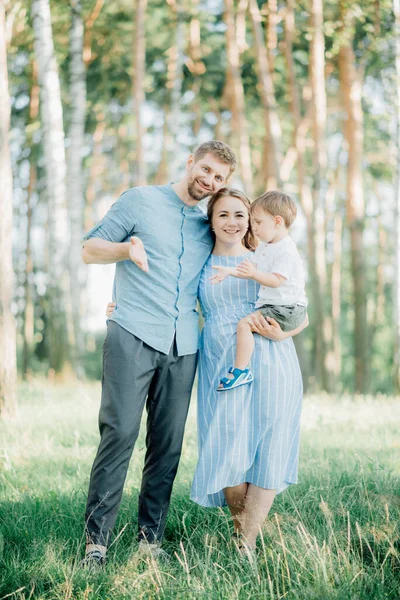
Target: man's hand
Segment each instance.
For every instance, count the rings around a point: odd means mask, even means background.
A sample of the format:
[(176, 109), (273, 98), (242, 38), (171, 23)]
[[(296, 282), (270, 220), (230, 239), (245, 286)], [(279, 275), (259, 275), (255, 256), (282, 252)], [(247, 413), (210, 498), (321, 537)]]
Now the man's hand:
[(212, 266), (212, 269), (216, 270), (217, 272), (216, 274), (209, 278), (210, 283), (215, 284), (222, 282), (224, 279), (230, 275), (233, 276), (237, 276), (236, 271), (236, 269), (231, 267), (217, 266)]
[(283, 331), (277, 321), (270, 317), (265, 318), (259, 311), (254, 313), (250, 314), (247, 318), (251, 325), (253, 332), (268, 338), (274, 341), (281, 341), (289, 337), (287, 333)]
[(112, 302), (110, 302), (107, 304), (106, 311), (106, 315), (108, 318), (112, 315), (114, 310), (116, 307), (116, 303)]
[(130, 239), (129, 253), (129, 257), (131, 261), (137, 265), (142, 271), (147, 272), (149, 271), (148, 261), (146, 252), (143, 243), (140, 238), (133, 236)]
[(236, 268), (237, 273), (237, 277), (249, 279), (253, 279), (256, 274), (257, 270), (256, 264), (248, 259), (245, 260), (245, 261), (239, 264)]

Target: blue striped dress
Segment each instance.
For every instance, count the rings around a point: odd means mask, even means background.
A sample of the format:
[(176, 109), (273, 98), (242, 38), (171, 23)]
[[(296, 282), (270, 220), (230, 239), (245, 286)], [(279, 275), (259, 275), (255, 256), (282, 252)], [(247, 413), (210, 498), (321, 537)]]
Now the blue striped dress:
[(191, 499), (202, 506), (211, 507), (226, 505), (223, 488), (246, 482), (268, 489), (276, 489), (278, 493), (297, 480), (299, 445), (299, 436), (302, 394), (302, 378), (292, 338), (277, 343), (255, 334), (255, 350), (251, 363), (254, 379), (253, 383), (225, 392), (216, 392), (220, 378), (227, 375), (228, 368), (234, 364), (237, 322), (246, 315), (253, 312), (259, 286), (254, 281), (230, 277), (215, 285), (210, 284), (209, 279), (216, 271), (212, 269), (212, 265), (235, 266), (251, 255), (247, 253), (241, 256), (233, 257), (211, 255), (204, 268), (200, 280), (199, 297), (205, 324), (202, 332), (199, 356), (198, 419), (199, 456), (191, 491)]

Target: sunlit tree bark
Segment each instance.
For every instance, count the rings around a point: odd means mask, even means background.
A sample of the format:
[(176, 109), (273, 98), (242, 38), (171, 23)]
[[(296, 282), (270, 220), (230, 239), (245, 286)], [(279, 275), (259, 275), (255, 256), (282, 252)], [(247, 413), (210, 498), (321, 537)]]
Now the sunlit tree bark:
[[(29, 179), (27, 191), (26, 208), (27, 219), (26, 234), (26, 250), (24, 288), (24, 292), (25, 303), (23, 317), (23, 350), (22, 369), (23, 377), (27, 378), (31, 369), (31, 361), (34, 345), (34, 309), (32, 289), (32, 285), (33, 265), (31, 235), (32, 231), (33, 194), (36, 186), (37, 175), (35, 146), (30, 132), (27, 137), (27, 141), (30, 148), (29, 165)], [(31, 131), (32, 124), (38, 119), (39, 107), (39, 87), (37, 81), (37, 66), (34, 60), (32, 63), (32, 79), (30, 95), (29, 112), (29, 123), (31, 127), (27, 131)]]
[(352, 46), (353, 36), (353, 28), (352, 17), (348, 9), (348, 4), (346, 0), (342, 0), (340, 6), (342, 24), (342, 41), (339, 52), (339, 72), (341, 92), (346, 116), (344, 129), (348, 152), (347, 181), (347, 218), (350, 231), (351, 249), (351, 265), (353, 285), (355, 317), (354, 334), (355, 362), (355, 387), (358, 392), (364, 393), (368, 390), (369, 360), (368, 337), (366, 305), (366, 290), (363, 235), (365, 213), (362, 170), (363, 136), (363, 115), (361, 102), (362, 94), (362, 84), (361, 77), (355, 66), (355, 58)]
[(71, 122), (68, 134), (69, 140), (67, 155), (67, 188), (68, 208), (71, 238), (71, 246), (69, 250), (69, 274), (71, 302), (72, 337), (71, 344), (71, 359), (75, 373), (79, 376), (83, 377), (82, 356), (84, 349), (84, 338), (82, 324), (82, 289), (84, 285), (86, 271), (83, 267), (81, 256), (81, 241), (83, 236), (84, 206), (84, 187), (82, 165), (82, 152), (85, 141), (86, 87), (86, 70), (83, 58), (84, 40), (84, 29), (82, 17), (82, 5), (81, 0), (71, 0), (71, 21), (69, 45), (70, 51), (70, 82)]
[(38, 67), (38, 76), (41, 100), (40, 105), (45, 171), (45, 179), (48, 213), (48, 232), (49, 282), (47, 292), (49, 314), (47, 330), (50, 368), (57, 372), (62, 371), (69, 356), (66, 312), (68, 307), (69, 286), (67, 268), (68, 261), (67, 256), (70, 241), (68, 223), (66, 201), (66, 163), (64, 145), (64, 135), (60, 85), (53, 43), (49, 0), (32, 0), (32, 11), (35, 55)]
[(199, 0), (192, 0), (192, 15), (189, 26), (189, 36), (188, 55), (186, 59), (186, 66), (192, 74), (194, 79), (192, 89), (194, 97), (191, 105), (193, 112), (192, 128), (194, 137), (197, 139), (202, 123), (203, 115), (202, 115), (200, 99), (202, 80), (202, 76), (206, 71), (204, 63), (202, 59), (201, 38), (201, 31), (199, 13)]
[(313, 260), (310, 264), (313, 301), (316, 320), (316, 356), (318, 372), (323, 388), (331, 392), (334, 372), (334, 360), (332, 348), (332, 335), (331, 322), (326, 304), (327, 296), (327, 281), (325, 243), (326, 236), (324, 215), (327, 186), (326, 181), (326, 172), (327, 164), (325, 140), (326, 132), (326, 102), (325, 79), (325, 45), (323, 27), (323, 5), (322, 0), (310, 0), (310, 51), (309, 68), (311, 89), (312, 93), (311, 104), (313, 143), (313, 177), (312, 196), (313, 200), (312, 217), (312, 233), (315, 249)]
[(396, 162), (395, 208), (395, 276), (394, 283), (395, 297), (394, 301), (395, 345), (394, 368), (394, 380), (396, 393), (400, 393), (400, 0), (393, 0), (393, 7), (395, 18), (395, 57), (396, 79), (396, 149), (397, 153)]
[(231, 91), (232, 129), (233, 136), (237, 141), (239, 160), (241, 175), (246, 192), (251, 198), (253, 194), (253, 179), (252, 172), (251, 155), (246, 115), (245, 110), (245, 100), (239, 58), (239, 52), (237, 43), (234, 8), (233, 0), (224, 0), (224, 19), (226, 26), (226, 36), (227, 50), (228, 68), (231, 80)]
[(267, 164), (262, 166), (265, 173), (265, 189), (272, 189), (281, 185), (281, 182), (279, 170), (282, 159), (280, 150), (281, 144), (281, 128), (275, 98), (275, 93), (274, 86), (269, 64), (265, 39), (261, 23), (261, 17), (258, 5), (257, 0), (249, 0), (249, 9), (255, 44), (256, 51), (262, 102), (264, 110), (266, 134), (266, 158)]
[(11, 308), (14, 279), (13, 274), (12, 251), (13, 188), (10, 152), (9, 146), (10, 102), (8, 84), (7, 57), (5, 23), (5, 0), (0, 0), (0, 180), (1, 184), (0, 203), (0, 252), (1, 256), (0, 265), (0, 404), (0, 415), (13, 414), (16, 409), (16, 328), (15, 321)]
[(144, 154), (143, 140), (145, 133), (145, 129), (143, 123), (143, 108), (145, 100), (144, 84), (145, 64), (146, 57), (145, 48), (145, 16), (147, 4), (147, 0), (134, 0), (135, 12), (134, 58), (133, 95), (133, 101), (135, 125), (136, 169), (136, 185), (146, 185), (147, 181)]

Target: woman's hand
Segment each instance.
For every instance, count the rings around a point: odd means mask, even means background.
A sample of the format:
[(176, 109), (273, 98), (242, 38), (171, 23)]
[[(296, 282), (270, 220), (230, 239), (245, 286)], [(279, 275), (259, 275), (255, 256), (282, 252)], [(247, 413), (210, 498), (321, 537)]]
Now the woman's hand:
[(139, 268), (145, 272), (149, 271), (148, 261), (147, 254), (141, 239), (133, 235), (130, 239), (129, 253), (129, 257), (132, 262), (136, 264)]
[(252, 331), (274, 341), (282, 341), (290, 337), (292, 337), (298, 334), (309, 325), (308, 314), (303, 323), (294, 330), (284, 332), (277, 321), (271, 317), (264, 318), (260, 312), (256, 312), (249, 315), (248, 319), (252, 327)]
[(265, 318), (260, 312), (256, 312), (251, 314), (247, 317), (252, 327), (252, 331), (270, 339), (274, 341), (282, 341), (288, 337), (290, 337), (290, 332), (284, 332), (279, 325), (276, 320), (270, 317)]
[(114, 310), (116, 307), (116, 303), (114, 302), (110, 302), (107, 304), (106, 311), (106, 315), (108, 318), (112, 315)]

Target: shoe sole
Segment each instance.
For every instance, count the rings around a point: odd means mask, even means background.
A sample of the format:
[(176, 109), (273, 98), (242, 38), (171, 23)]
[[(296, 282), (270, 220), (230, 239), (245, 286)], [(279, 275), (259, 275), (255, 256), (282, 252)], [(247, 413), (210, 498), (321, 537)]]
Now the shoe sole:
[(238, 387), (252, 383), (254, 381), (253, 377), (252, 379), (243, 381), (237, 384), (233, 385), (229, 387), (223, 388), (217, 388), (215, 389), (219, 392), (228, 391), (234, 389)]

